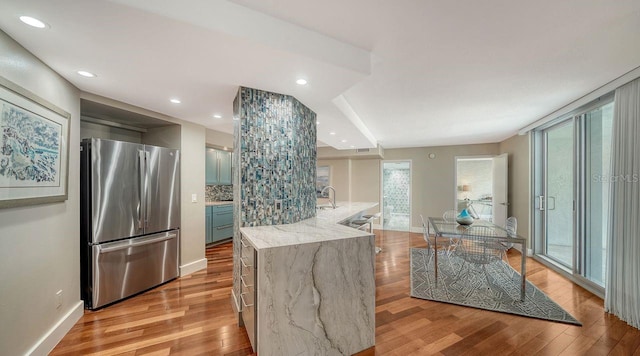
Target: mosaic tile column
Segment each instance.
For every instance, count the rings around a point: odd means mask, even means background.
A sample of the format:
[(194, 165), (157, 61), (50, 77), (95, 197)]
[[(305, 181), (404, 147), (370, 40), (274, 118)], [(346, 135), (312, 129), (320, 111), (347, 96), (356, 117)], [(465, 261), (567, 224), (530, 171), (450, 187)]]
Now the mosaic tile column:
[(234, 222), (234, 302), (238, 305), (240, 289), (240, 227), (286, 224), (293, 223), (316, 216), (316, 194), (315, 190), (316, 172), (316, 114), (293, 97), (255, 89), (240, 87), (234, 102), (234, 145), (233, 166)]

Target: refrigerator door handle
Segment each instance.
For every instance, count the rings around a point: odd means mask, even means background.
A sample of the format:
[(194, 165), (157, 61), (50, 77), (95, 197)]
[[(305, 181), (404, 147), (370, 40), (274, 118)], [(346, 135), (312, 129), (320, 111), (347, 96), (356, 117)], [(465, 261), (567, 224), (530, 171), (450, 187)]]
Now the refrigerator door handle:
[[(149, 207), (151, 203), (151, 201), (149, 189), (150, 188), (148, 182), (145, 182), (144, 192), (145, 202), (145, 210), (144, 208), (145, 214), (144, 225), (146, 230), (149, 226), (149, 222), (150, 218), (149, 215), (150, 211)], [(144, 151), (145, 162), (147, 165), (150, 161), (149, 160), (149, 151)], [(147, 174), (148, 170), (146, 164), (145, 166), (145, 177), (147, 177)]]
[(143, 230), (144, 226), (145, 206), (145, 179), (146, 175), (144, 174), (145, 170), (145, 151), (139, 149), (138, 153), (139, 169), (139, 179), (138, 184), (139, 182), (140, 201), (140, 205), (138, 213), (138, 228)]
[(172, 233), (165, 236), (161, 236), (156, 238), (150, 239), (135, 243), (124, 242), (110, 247), (100, 247), (100, 253), (107, 253), (129, 248), (134, 247), (138, 247), (142, 246), (156, 243), (176, 238), (176, 234)]

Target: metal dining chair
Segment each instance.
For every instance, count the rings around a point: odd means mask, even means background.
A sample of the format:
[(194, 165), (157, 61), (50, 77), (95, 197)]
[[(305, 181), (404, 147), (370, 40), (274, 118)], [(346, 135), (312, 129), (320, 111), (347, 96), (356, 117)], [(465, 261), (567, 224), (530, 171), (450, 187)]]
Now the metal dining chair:
[(498, 262), (502, 260), (502, 250), (495, 248), (495, 241), (491, 241), (491, 236), (497, 234), (493, 228), (484, 226), (471, 226), (463, 232), (463, 237), (453, 253), (457, 256), (461, 258), (463, 262), (454, 280), (455, 281), (459, 280), (462, 272), (468, 263), (470, 265), (480, 266), (490, 287), (493, 287), (486, 269), (487, 265)]
[[(436, 237), (429, 234), (427, 226), (424, 219), (422, 215), (420, 215), (423, 231), (423, 238), (427, 244), (427, 248), (429, 251), (429, 257), (426, 263), (427, 265), (431, 263), (431, 260), (436, 246), (435, 241)], [(439, 256), (446, 256), (450, 267), (454, 271), (453, 265), (450, 259), (451, 249), (451, 243), (452, 239), (446, 239), (445, 242), (441, 242), (437, 244), (441, 247), (438, 250)]]
[(456, 222), (456, 218), (458, 214), (459, 213), (455, 210), (448, 210), (443, 213), (443, 219), (447, 222)]
[[(443, 218), (446, 222), (451, 223), (457, 223), (456, 219), (458, 215), (458, 211), (454, 210), (448, 210), (443, 213)], [(448, 254), (450, 255), (452, 251), (455, 247), (458, 242), (456, 239), (450, 238), (447, 250), (448, 250)]]
[(516, 236), (517, 234), (517, 218), (512, 216), (506, 219), (505, 228), (510, 236)]
[[(512, 216), (507, 218), (505, 224), (505, 229), (509, 237), (513, 237), (517, 236), (517, 219)], [(508, 258), (507, 251), (513, 247), (513, 243), (503, 241), (496, 243), (496, 248), (502, 251), (505, 260), (508, 262)]]

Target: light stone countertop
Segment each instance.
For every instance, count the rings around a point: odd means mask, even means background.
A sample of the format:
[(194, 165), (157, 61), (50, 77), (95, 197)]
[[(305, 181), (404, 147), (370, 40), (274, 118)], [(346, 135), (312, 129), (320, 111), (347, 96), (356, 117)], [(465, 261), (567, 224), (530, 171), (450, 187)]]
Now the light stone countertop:
[(233, 203), (233, 201), (206, 201), (205, 204), (205, 206), (210, 206), (227, 205), (232, 205)]
[(291, 224), (253, 227), (244, 227), (239, 230), (254, 248), (258, 250), (268, 248), (287, 246), (301, 244), (312, 243), (350, 238), (371, 236), (371, 233), (342, 225), (340, 223), (378, 205), (378, 202), (337, 202), (337, 209), (316, 209), (317, 216)]

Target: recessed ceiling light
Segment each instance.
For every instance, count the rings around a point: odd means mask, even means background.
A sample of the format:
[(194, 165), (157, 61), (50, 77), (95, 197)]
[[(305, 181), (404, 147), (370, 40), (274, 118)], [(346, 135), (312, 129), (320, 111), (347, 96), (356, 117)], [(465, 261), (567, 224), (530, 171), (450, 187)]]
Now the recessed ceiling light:
[(343, 143), (346, 143), (347, 141), (348, 140), (344, 139), (340, 141)]
[(331, 132), (328, 134), (332, 135), (336, 135), (336, 133), (335, 132)]
[(223, 117), (219, 114), (214, 114), (213, 117), (217, 119), (221, 119)]
[(20, 16), (20, 20), (24, 23), (33, 27), (40, 28), (44, 28), (48, 26), (43, 22), (35, 18), (28, 16)]
[(321, 123), (318, 121), (316, 121), (316, 124), (319, 125)]
[(176, 104), (180, 104), (181, 102), (180, 100), (176, 98), (172, 98), (171, 100), (170, 98), (170, 102)]
[(351, 145), (350, 148), (355, 148), (355, 146), (353, 145)]
[(93, 73), (87, 71), (81, 70), (80, 70), (76, 73), (84, 77), (91, 78), (93, 78), (97, 76)]
[(299, 85), (305, 85), (307, 84), (307, 80), (306, 80), (302, 78), (298, 79), (297, 78), (296, 83)]

